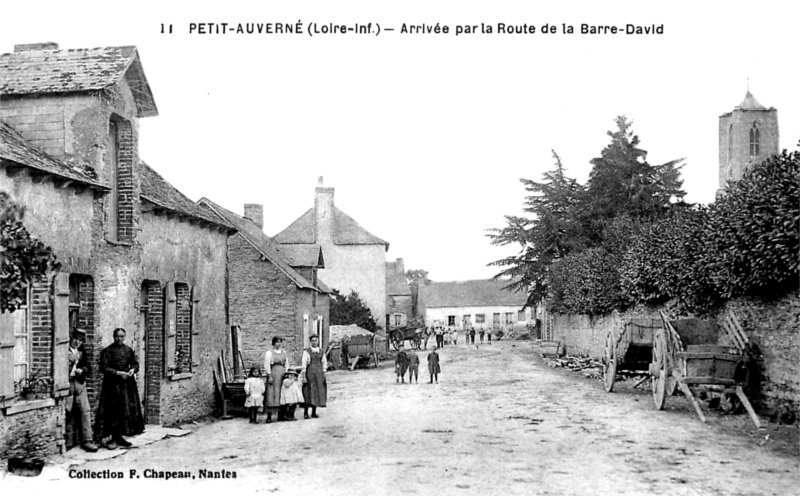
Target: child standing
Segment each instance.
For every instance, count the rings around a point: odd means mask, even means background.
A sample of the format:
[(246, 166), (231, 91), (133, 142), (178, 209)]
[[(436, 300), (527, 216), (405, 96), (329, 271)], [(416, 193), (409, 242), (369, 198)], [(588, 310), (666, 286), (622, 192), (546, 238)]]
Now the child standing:
[(305, 401), (302, 392), (302, 385), (298, 378), (298, 372), (292, 369), (286, 372), (282, 383), (280, 404), (283, 411), (283, 419), (287, 421), (293, 421), (297, 420), (294, 415), (297, 405)]
[(418, 382), (419, 362), (419, 358), (415, 352), (411, 351), (408, 356), (409, 370), (409, 383), (413, 382), (412, 381), (412, 377), (417, 384)]
[(409, 362), (408, 357), (405, 351), (401, 350), (398, 354), (396, 358), (395, 368), (396, 374), (396, 382), (400, 382), (405, 383), (404, 377), (408, 368)]
[(263, 404), (263, 398), (265, 390), (265, 385), (263, 380), (260, 376), (260, 371), (254, 367), (249, 370), (248, 378), (245, 382), (244, 387), (245, 392), (247, 395), (245, 406), (249, 410), (250, 423), (258, 424), (257, 417), (259, 406)]
[(438, 375), (441, 371), (439, 360), (439, 356), (437, 352), (436, 353), (437, 348), (435, 346), (434, 349), (429, 353), (427, 358), (429, 371), (430, 375), (430, 383), (436, 382), (438, 385)]

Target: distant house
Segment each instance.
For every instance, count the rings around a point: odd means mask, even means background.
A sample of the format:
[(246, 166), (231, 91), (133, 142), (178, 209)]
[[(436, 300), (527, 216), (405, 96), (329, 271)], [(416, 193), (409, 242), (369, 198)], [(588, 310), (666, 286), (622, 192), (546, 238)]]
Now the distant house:
[(240, 326), (239, 346), (247, 366), (262, 366), (265, 352), (271, 349), (271, 341), (274, 336), (284, 337), (284, 348), (290, 352), (292, 363), (300, 364), (302, 350), (309, 345), (309, 335), (318, 334), (324, 347), (329, 341), (329, 326), (330, 290), (317, 276), (318, 270), (324, 266), (321, 248), (317, 245), (289, 246), (287, 257), (280, 246), (263, 233), (263, 206), (256, 204), (245, 204), (245, 216), (240, 216), (203, 197), (198, 203), (223, 221), (235, 227), (238, 232), (227, 240), (229, 309), (231, 324)]
[(369, 308), (375, 321), (385, 329), (386, 301), (386, 275), (385, 262), (389, 244), (366, 230), (353, 219), (334, 205), (334, 188), (322, 186), (320, 177), (320, 185), (315, 189), (315, 205), (273, 238), (288, 254), (293, 250), (304, 250), (311, 246), (321, 246), (325, 259), (325, 268), (319, 270), (319, 276), (332, 288), (346, 295), (352, 290), (356, 291)]
[[(67, 349), (70, 331), (79, 327), (86, 332), (88, 359), (95, 363), (101, 350), (113, 342), (112, 333), (117, 326), (127, 329), (126, 341), (139, 355), (140, 369), (138, 383), (147, 424), (171, 424), (210, 413), (214, 407), (212, 369), (219, 350), (226, 346), (226, 241), (234, 230), (228, 223), (203, 211), (138, 157), (138, 119), (159, 114), (135, 46), (61, 50), (53, 43), (15, 46), (14, 53), (0, 54), (0, 188), (26, 209), (24, 223), (31, 234), (53, 249), (61, 266), (41, 280), (30, 281), (25, 305), (13, 313), (0, 313), (0, 459), (12, 456), (45, 457), (70, 447), (64, 401), (68, 391)], [(94, 371), (87, 380), (90, 403), (96, 408), (102, 377), (94, 363)], [(30, 378), (45, 379), (34, 397), (26, 396), (21, 386)]]
[(509, 282), (492, 280), (470, 280), (472, 281), (434, 282), (420, 287), (420, 307), (424, 313), (426, 326), (443, 326), (460, 329), (478, 328), (493, 329), (506, 329), (510, 327), (524, 326), (531, 323), (531, 309), (522, 310), (528, 295), (502, 289)]
[(401, 327), (406, 325), (410, 319), (415, 318), (412, 297), (412, 292), (405, 273), (404, 262), (402, 258), (398, 258), (395, 262), (386, 262), (386, 293), (387, 297), (386, 306), (386, 316), (388, 320), (388, 328)]

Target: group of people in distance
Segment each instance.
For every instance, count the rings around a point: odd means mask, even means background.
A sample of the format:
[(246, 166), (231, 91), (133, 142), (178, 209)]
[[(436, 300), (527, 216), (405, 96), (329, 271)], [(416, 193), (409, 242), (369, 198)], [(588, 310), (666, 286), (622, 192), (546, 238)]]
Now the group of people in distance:
[[(440, 348), (446, 345), (457, 345), (460, 331), (455, 328), (436, 326), (423, 328), (422, 333), (424, 341), (424, 348), (427, 349), (427, 344), (428, 340), (431, 335), (435, 336), (436, 347)], [(469, 329), (464, 329), (464, 334), (465, 344), (475, 344), (476, 333), (479, 337), (480, 343), (483, 344), (488, 338), (488, 344), (492, 344), (492, 330), (483, 328), (476, 329), (472, 327)]]
[(327, 383), (325, 375), (327, 368), (327, 362), (324, 352), (319, 345), (319, 336), (313, 335), (309, 338), (310, 347), (304, 350), (300, 367), (290, 367), (288, 354), (283, 348), (283, 337), (272, 337), (272, 350), (266, 352), (263, 369), (265, 377), (261, 377), (260, 369), (253, 367), (250, 371), (244, 386), (246, 395), (245, 407), (249, 410), (250, 423), (258, 423), (258, 410), (262, 407), (267, 416), (266, 423), (272, 423), (274, 414), (277, 421), (294, 421), (297, 406), (302, 404), (304, 408), (304, 419), (318, 418), (317, 407), (325, 407), (327, 399)]
[[(407, 371), (409, 375), (409, 384), (413, 382), (418, 383), (419, 361), (418, 355), (412, 349), (408, 352), (401, 350), (397, 354), (395, 362), (396, 383), (405, 383), (405, 375)], [(438, 376), (441, 371), (439, 360), (439, 356), (437, 351), (438, 347), (434, 347), (427, 357), (428, 367), (430, 378), (429, 383), (438, 383)]]

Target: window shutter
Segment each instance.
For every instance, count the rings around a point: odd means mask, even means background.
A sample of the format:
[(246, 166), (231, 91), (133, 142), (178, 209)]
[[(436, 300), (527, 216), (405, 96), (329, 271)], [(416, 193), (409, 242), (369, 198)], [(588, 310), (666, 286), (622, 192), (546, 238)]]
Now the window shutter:
[(14, 398), (14, 348), (15, 344), (14, 331), (14, 321), (13, 314), (8, 312), (0, 313), (0, 400), (6, 400)]
[(165, 288), (165, 338), (164, 342), (165, 350), (165, 375), (168, 376), (174, 371), (175, 367), (176, 337), (177, 305), (176, 291), (174, 282), (168, 282)]
[(69, 320), (69, 297), (70, 293), (69, 280), (69, 273), (60, 272), (55, 275), (54, 284), (53, 317), (54, 338), (53, 361), (53, 370), (54, 392), (56, 396), (63, 396), (69, 393), (69, 373), (68, 350), (70, 337)]
[[(202, 293), (201, 286), (195, 285), (192, 290), (192, 294), (191, 298), (192, 302), (191, 327), (191, 342), (190, 342), (192, 362), (192, 370), (199, 365), (200, 359), (200, 347), (198, 342), (200, 332), (198, 323), (200, 322), (199, 315), (199, 302), (201, 301)], [(234, 357), (235, 361), (239, 357)]]

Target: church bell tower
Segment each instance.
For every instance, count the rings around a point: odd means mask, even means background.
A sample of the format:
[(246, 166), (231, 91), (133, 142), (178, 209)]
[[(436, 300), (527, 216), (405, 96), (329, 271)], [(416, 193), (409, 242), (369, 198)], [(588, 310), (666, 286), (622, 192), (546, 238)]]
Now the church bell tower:
[(748, 89), (747, 93), (743, 101), (731, 111), (719, 116), (719, 179), (718, 192), (724, 191), (729, 181), (739, 180), (750, 165), (759, 163), (779, 151), (779, 134), (777, 112), (775, 108), (766, 108), (755, 99)]

